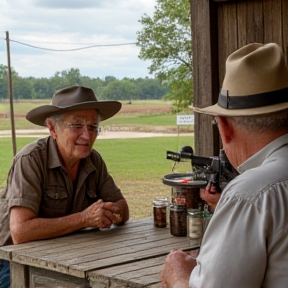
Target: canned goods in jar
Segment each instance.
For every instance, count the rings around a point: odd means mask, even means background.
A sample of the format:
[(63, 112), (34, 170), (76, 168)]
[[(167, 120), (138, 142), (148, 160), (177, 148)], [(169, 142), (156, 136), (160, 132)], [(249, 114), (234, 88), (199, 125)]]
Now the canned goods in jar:
[(167, 208), (169, 203), (168, 202), (168, 198), (164, 197), (158, 197), (153, 200), (153, 210), (154, 226), (160, 228), (165, 228), (167, 225)]
[(203, 209), (204, 203), (200, 196), (200, 188), (195, 187), (177, 187), (177, 186), (172, 188), (171, 195), (171, 202), (180, 205), (186, 205), (187, 210), (188, 209)]
[(204, 226), (203, 219), (203, 212), (196, 209), (189, 209), (187, 215), (187, 224), (188, 236), (192, 239), (193, 239), (197, 240), (197, 244), (199, 244), (199, 246), (203, 236), (203, 224)]
[(175, 205), (170, 205), (170, 231), (171, 235), (175, 236), (179, 236), (182, 237), (187, 236), (187, 210), (185, 205), (181, 205), (173, 204)]

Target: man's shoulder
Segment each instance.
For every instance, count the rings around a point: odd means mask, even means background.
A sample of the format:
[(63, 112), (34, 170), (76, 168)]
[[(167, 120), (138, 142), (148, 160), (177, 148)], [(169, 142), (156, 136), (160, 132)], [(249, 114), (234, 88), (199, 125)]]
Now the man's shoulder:
[(98, 163), (100, 160), (101, 162), (104, 161), (100, 153), (94, 149), (92, 149), (90, 154), (90, 158), (93, 164), (94, 162), (94, 165), (96, 161)]
[(275, 169), (273, 162), (272, 165), (262, 165), (258, 167), (248, 170), (243, 173), (239, 175), (229, 183), (224, 191), (223, 190), (225, 197), (241, 199), (246, 201), (253, 202), (263, 197), (268, 193), (271, 193), (272, 190), (276, 191), (280, 189), (280, 186), (288, 186), (288, 164), (284, 170), (283, 166), (280, 170), (281, 165), (278, 166), (279, 169)]
[(39, 153), (39, 151), (46, 150), (48, 146), (48, 138), (44, 138), (38, 139), (37, 140), (27, 144), (16, 154), (16, 158), (25, 156), (30, 155), (34, 153)]

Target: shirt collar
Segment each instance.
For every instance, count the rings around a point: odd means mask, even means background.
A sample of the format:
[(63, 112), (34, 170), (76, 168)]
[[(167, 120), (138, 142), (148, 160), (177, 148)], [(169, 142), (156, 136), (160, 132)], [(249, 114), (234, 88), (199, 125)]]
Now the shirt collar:
[(250, 169), (260, 166), (264, 161), (267, 158), (273, 153), (281, 147), (288, 144), (288, 134), (285, 134), (271, 142), (256, 153), (249, 158), (239, 166), (237, 170), (238, 170), (240, 174)]
[[(59, 156), (59, 152), (58, 147), (55, 140), (50, 136), (49, 136), (47, 141), (48, 141), (48, 151), (49, 156), (48, 163), (48, 167), (51, 169), (62, 166), (62, 164), (61, 160)], [(81, 169), (85, 170), (88, 173), (96, 169), (94, 165), (93, 165), (89, 156), (81, 160)]]
[(57, 167), (61, 167), (61, 161), (58, 154), (58, 148), (55, 140), (50, 136), (48, 138), (48, 156), (49, 154), (48, 163), (48, 167), (52, 169)]

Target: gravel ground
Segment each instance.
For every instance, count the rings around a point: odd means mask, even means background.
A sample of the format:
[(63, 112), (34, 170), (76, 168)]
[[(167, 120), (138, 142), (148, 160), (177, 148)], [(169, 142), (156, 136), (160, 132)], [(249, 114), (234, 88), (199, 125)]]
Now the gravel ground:
[[(111, 139), (132, 138), (143, 138), (154, 137), (167, 136), (165, 137), (172, 136), (176, 136), (179, 134), (171, 133), (161, 133), (143, 132), (121, 131), (106, 131), (98, 135), (98, 139)], [(45, 129), (34, 130), (30, 130), (26, 129), (28, 130), (16, 130), (16, 137), (45, 137), (49, 135), (49, 132)], [(12, 134), (10, 130), (4, 130), (0, 131), (0, 137), (11, 137)], [(191, 135), (191, 133), (187, 134), (188, 133), (180, 133), (179, 136), (187, 136)]]

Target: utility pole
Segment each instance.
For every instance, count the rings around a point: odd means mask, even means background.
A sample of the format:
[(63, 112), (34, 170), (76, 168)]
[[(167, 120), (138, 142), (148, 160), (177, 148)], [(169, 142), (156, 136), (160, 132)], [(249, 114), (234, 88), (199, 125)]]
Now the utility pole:
[(10, 59), (10, 52), (9, 37), (9, 33), (10, 32), (6, 31), (6, 37), (7, 57), (7, 63), (8, 69), (7, 73), (8, 83), (8, 96), (10, 103), (10, 113), (11, 127), (12, 137), (13, 151), (13, 155), (15, 156), (17, 152), (16, 144), (16, 140), (15, 125), (14, 118), (13, 99), (12, 80), (11, 66)]

